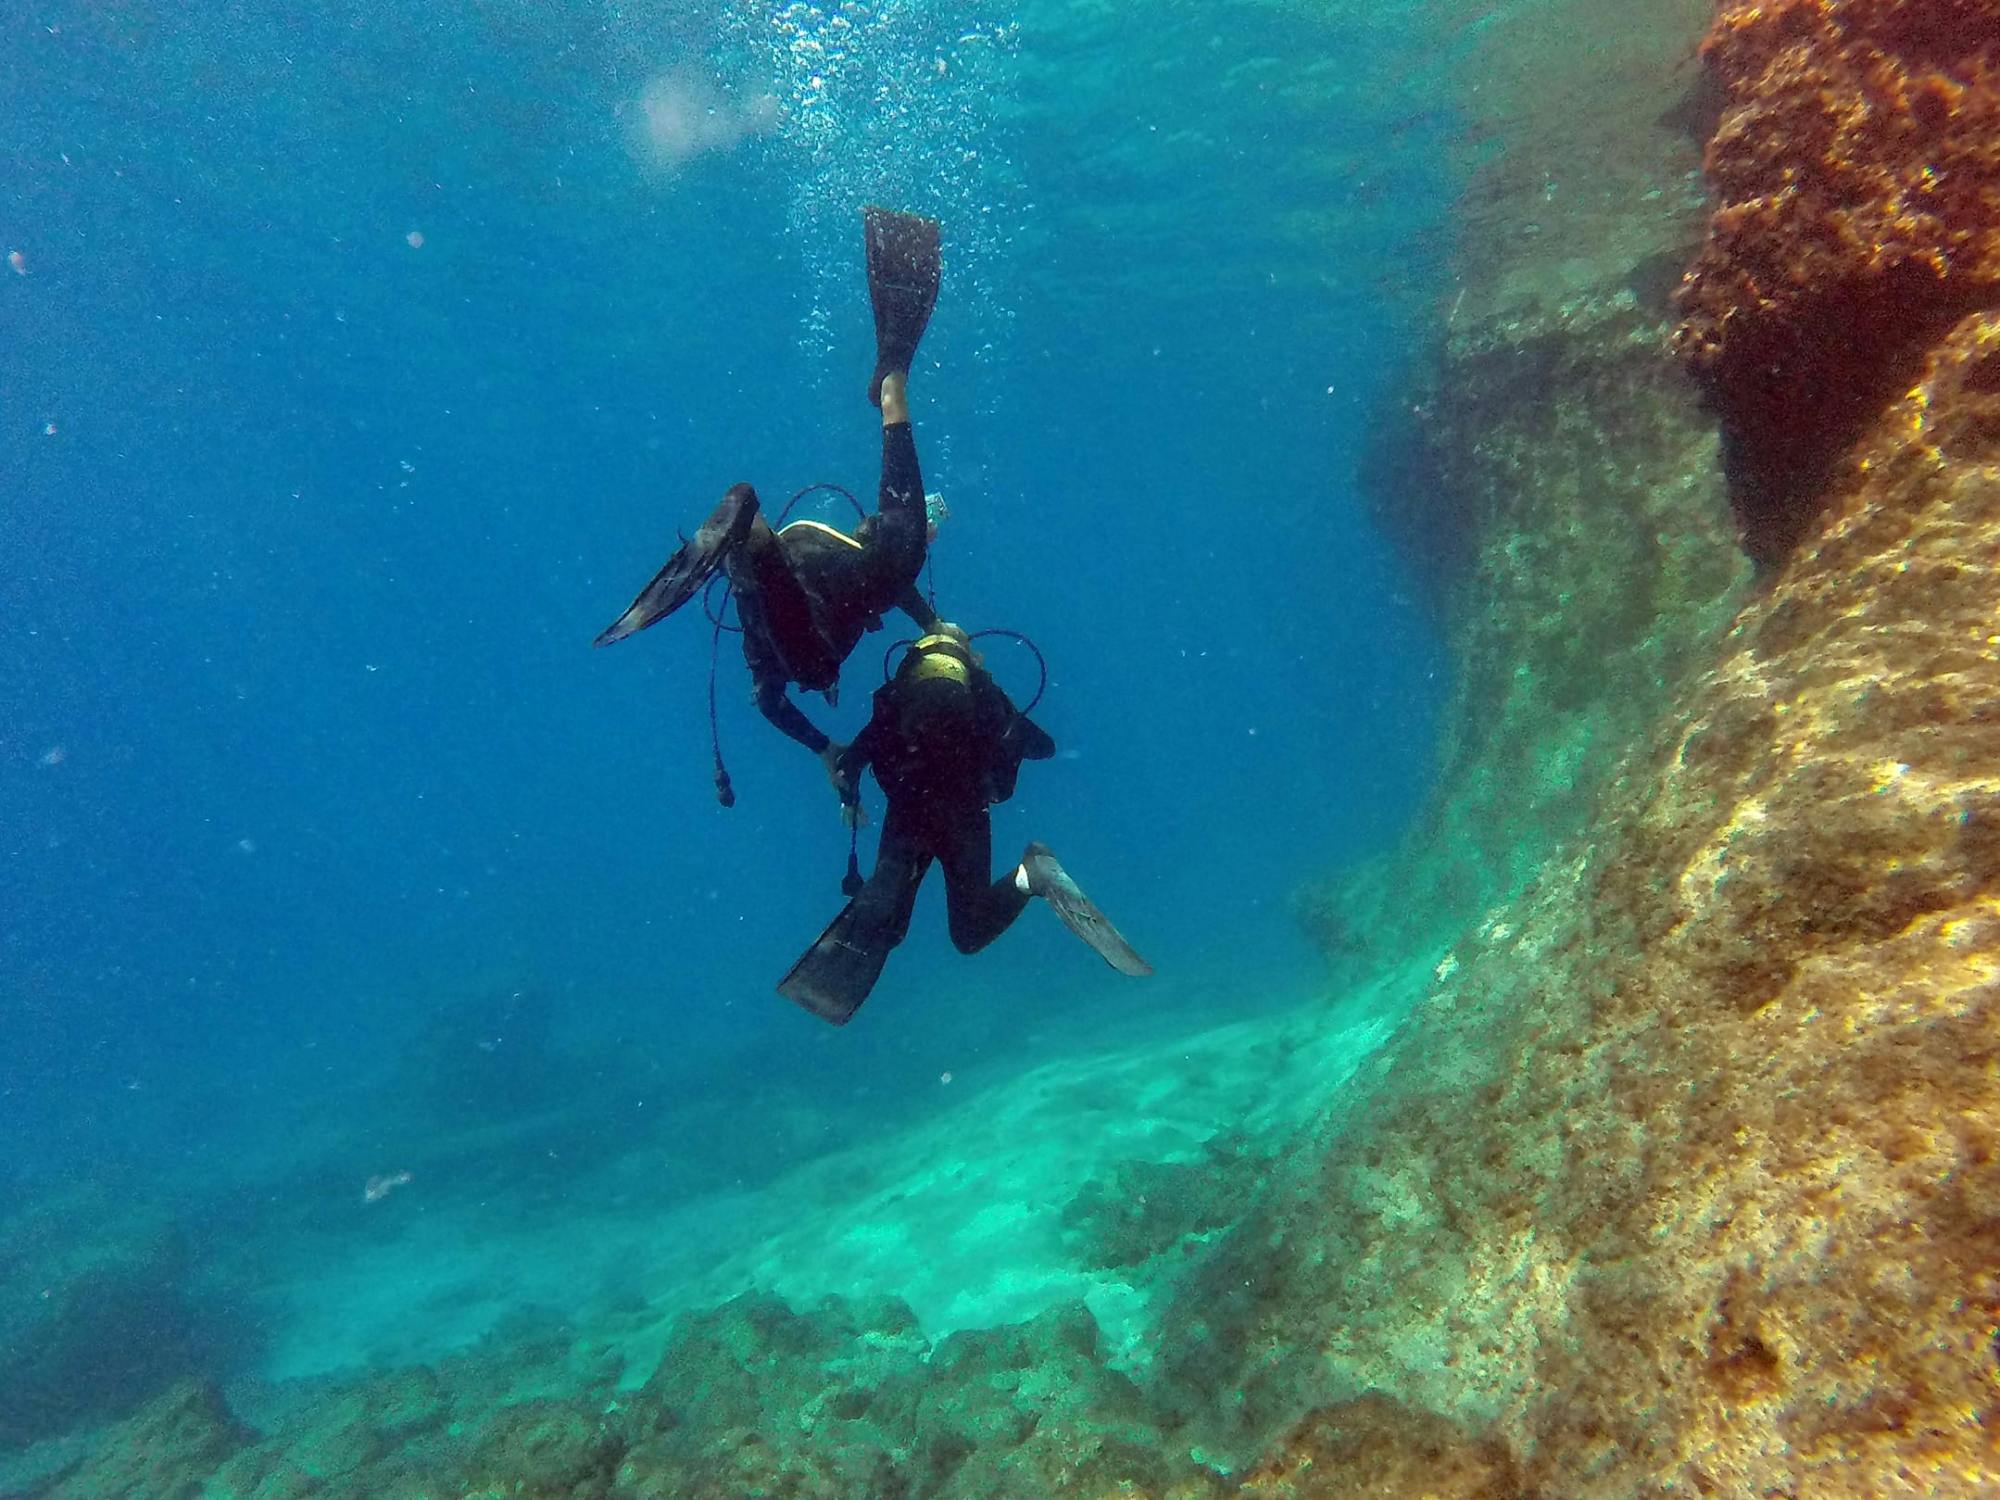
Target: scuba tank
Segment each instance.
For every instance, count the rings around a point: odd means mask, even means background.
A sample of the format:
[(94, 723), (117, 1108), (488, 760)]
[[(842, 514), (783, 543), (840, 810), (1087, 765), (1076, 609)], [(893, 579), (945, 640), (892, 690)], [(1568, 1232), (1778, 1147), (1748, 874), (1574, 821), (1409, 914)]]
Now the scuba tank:
[(937, 753), (948, 753), (973, 731), (975, 711), (973, 675), (977, 670), (970, 649), (951, 635), (936, 632), (918, 639), (911, 647), (895, 673), (899, 730), (907, 743)]

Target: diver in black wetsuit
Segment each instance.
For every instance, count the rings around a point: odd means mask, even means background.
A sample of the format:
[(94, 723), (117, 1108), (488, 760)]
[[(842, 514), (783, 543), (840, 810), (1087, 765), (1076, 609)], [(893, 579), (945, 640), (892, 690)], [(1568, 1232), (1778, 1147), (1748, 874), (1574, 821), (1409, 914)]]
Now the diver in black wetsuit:
[(976, 953), (1009, 928), (1031, 897), (1043, 897), (1068, 927), (1123, 973), (1142, 977), (1152, 970), (1072, 881), (1045, 845), (1029, 844), (1018, 867), (993, 879), (989, 807), (1012, 796), (1022, 761), (1053, 756), (1055, 741), (1012, 704), (955, 627), (945, 626), (913, 644), (892, 679), (875, 693), (869, 724), (837, 758), (834, 781), (852, 820), (857, 808), (860, 770), (871, 765), (887, 800), (875, 870), (848, 905), (778, 985), (781, 994), (836, 1025), (846, 1022), (869, 994), (889, 954), (906, 934), (919, 886), (934, 859), (944, 867), (950, 936), (960, 952)]
[[(834, 695), (840, 668), (864, 632), (879, 627), (884, 612), (900, 607), (928, 632), (942, 623), (915, 587), (929, 543), (924, 490), (907, 405), (907, 374), (939, 291), (939, 224), (919, 216), (869, 207), (863, 214), (869, 281), (879, 352), (869, 397), (882, 413), (883, 453), (877, 513), (863, 521), (852, 536), (812, 520), (771, 529), (749, 484), (736, 484), (628, 608), (593, 644), (606, 646), (644, 629), (688, 602), (719, 566), (725, 570), (735, 592), (757, 707), (784, 734), (820, 756), (832, 776), (841, 747), (816, 727), (787, 695), (789, 685)], [(719, 790), (731, 801), (719, 771)]]

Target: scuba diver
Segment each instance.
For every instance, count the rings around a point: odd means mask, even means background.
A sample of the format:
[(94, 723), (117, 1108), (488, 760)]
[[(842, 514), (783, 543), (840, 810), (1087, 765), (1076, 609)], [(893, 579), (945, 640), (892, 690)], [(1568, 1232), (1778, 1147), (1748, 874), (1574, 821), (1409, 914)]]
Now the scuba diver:
[(990, 806), (1011, 798), (1022, 761), (1047, 759), (1055, 753), (1054, 740), (1011, 702), (970, 647), (970, 638), (948, 624), (912, 643), (891, 679), (875, 692), (870, 721), (836, 760), (835, 782), (851, 827), (859, 822), (859, 774), (870, 765), (887, 801), (874, 872), (864, 884), (855, 873), (850, 902), (777, 986), (780, 994), (836, 1025), (845, 1023), (868, 996), (891, 950), (905, 937), (919, 886), (934, 859), (944, 867), (950, 936), (961, 953), (977, 953), (1009, 927), (1033, 897), (1043, 898), (1069, 928), (1123, 974), (1145, 976), (1153, 970), (1084, 895), (1046, 846), (1031, 842), (1015, 869), (992, 879)]
[[(929, 540), (926, 500), (907, 405), (907, 375), (939, 292), (940, 230), (937, 220), (871, 207), (863, 210), (868, 281), (877, 337), (877, 361), (868, 396), (881, 409), (883, 452), (877, 514), (863, 519), (853, 536), (812, 520), (771, 528), (750, 485), (738, 482), (594, 646), (609, 646), (680, 609), (722, 568), (734, 592), (757, 706), (769, 722), (820, 758), (832, 777), (842, 747), (815, 726), (786, 694), (790, 683), (835, 699), (840, 668), (864, 632), (878, 628), (887, 609), (900, 607), (926, 632), (942, 623), (916, 587)], [(725, 807), (735, 800), (717, 749), (716, 788)]]

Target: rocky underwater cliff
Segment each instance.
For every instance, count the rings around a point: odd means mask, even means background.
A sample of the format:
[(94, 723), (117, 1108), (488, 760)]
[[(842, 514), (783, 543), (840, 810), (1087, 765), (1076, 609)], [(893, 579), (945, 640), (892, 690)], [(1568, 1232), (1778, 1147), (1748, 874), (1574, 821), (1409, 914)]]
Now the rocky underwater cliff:
[[(1274, 1145), (1223, 1142), (1175, 1167), (1135, 1167), (1067, 1211), (1093, 1263), (1144, 1268), (1156, 1295), (1134, 1360), (1080, 1301), (1016, 1324), (930, 1337), (895, 1299), (786, 1300), (765, 1290), (680, 1316), (642, 1385), (586, 1366), (560, 1391), (523, 1374), (576, 1362), (560, 1330), (392, 1375), (321, 1382), (246, 1410), (200, 1379), (175, 1385), (38, 1487), (37, 1495), (692, 1497), (1224, 1496), (1484, 1500), (2000, 1494), (2000, 247), (2000, 0), (1666, 4), (1641, 24), (1562, 5), (1515, 33), (1514, 147), (1474, 178), (1461, 293), (1440, 307), (1434, 350), (1378, 420), (1368, 497), (1427, 590), (1458, 669), (1435, 801), (1403, 847), (1304, 901), (1343, 994), (1368, 986), (1387, 1037), (1331, 1101)], [(1607, 86), (1626, 116), (1568, 194), (1578, 101)], [(1618, 27), (1630, 78), (1608, 84), (1576, 27)], [(1705, 24), (1699, 61), (1673, 66)]]
[[(1720, 7), (1680, 118), (1707, 118), (1708, 211), (1669, 310), (1627, 287), (1451, 339), (1396, 451), (1426, 455), (1377, 496), (1419, 544), (1445, 504), (1472, 521), (1438, 592), (1464, 670), (1445, 781), (1432, 821), (1393, 862), (1319, 898), (1339, 928), (1413, 890), (1460, 931), (1425, 994), (1325, 1141), (1287, 1161), (1260, 1214), (1187, 1290), (1188, 1382), (1241, 1393), (1238, 1429), (1263, 1437), (1313, 1389), (1326, 1404), (1266, 1455), (1247, 1490), (1268, 1495), (1968, 1495), (2000, 1493), (2000, 1158), (2000, 258), (2000, 6), (1818, 1)], [(1507, 864), (1520, 819), (1546, 832), (1538, 868)], [(1726, 515), (1758, 576), (1733, 575), (1717, 539)]]

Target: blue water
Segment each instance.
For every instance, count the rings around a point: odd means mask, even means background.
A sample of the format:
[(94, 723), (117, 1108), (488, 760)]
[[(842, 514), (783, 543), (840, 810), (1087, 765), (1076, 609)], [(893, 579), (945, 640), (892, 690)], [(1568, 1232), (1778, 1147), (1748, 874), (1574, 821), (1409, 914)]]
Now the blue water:
[[(1442, 666), (1420, 609), (1353, 492), (1354, 453), (1445, 273), (1427, 260), (1452, 190), (1418, 27), (1380, 9), (899, 5), (816, 9), (622, 4), (100, 6), (51, 0), (0, 21), (9, 124), (0, 158), (0, 339), (0, 1173), (15, 1209), (98, 1182), (187, 1207), (247, 1185), (282, 1199), (402, 1161), (418, 1141), (528, 1105), (549, 1069), (499, 1074), (441, 1034), (495, 1043), (529, 1006), (551, 1050), (604, 1090), (710, 1100), (718, 1135), (625, 1138), (587, 1110), (574, 1133), (594, 1151), (709, 1152), (733, 1130), (757, 1138), (769, 1103), (825, 1109), (826, 1131), (778, 1141), (754, 1168), (773, 1172), (858, 1121), (921, 1115), (942, 1067), (996, 1075), (1123, 1027), (1205, 1026), (1313, 995), (1323, 982), (1285, 907), (1291, 889), (1393, 840), (1423, 793)], [(740, 659), (724, 642), (720, 725), (740, 803), (714, 804), (705, 716), (708, 629), (680, 616), (609, 652), (588, 646), (731, 481), (774, 499), (823, 478), (872, 496), (878, 447), (858, 208), (878, 200), (943, 219), (946, 283), (911, 386), (925, 478), (951, 505), (933, 574), (947, 616), (1031, 633), (1052, 667), (1041, 718), (1063, 747), (995, 816), (997, 858), (1045, 838), (1158, 967), (1143, 987), (1113, 976), (1039, 911), (976, 960), (949, 949), (936, 888), (855, 1025), (834, 1032), (774, 996), (774, 981), (837, 908), (846, 841), (818, 765), (755, 716)], [(836, 733), (857, 728), (893, 626), (850, 659)], [(496, 1188), (486, 1211), (520, 1218), (559, 1208)], [(439, 1122), (456, 1058), (479, 1098)], [(996, 644), (993, 663), (1021, 697), (1033, 663)]]

